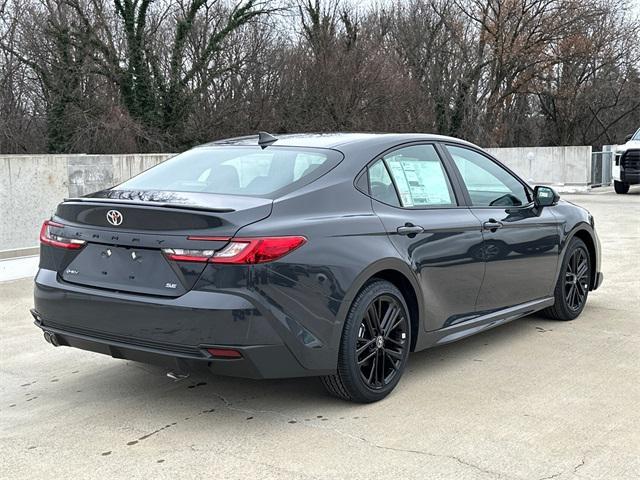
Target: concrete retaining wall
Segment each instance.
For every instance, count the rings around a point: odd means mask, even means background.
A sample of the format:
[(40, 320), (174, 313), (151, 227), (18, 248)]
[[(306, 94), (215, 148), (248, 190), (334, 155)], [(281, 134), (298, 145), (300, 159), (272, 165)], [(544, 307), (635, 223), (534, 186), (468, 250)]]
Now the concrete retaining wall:
[[(63, 198), (79, 196), (115, 185), (148, 168), (169, 158), (172, 154), (143, 154), (139, 155), (76, 155), (0, 156), (0, 258), (37, 253), (39, 227), (44, 219), (49, 218), (56, 206)], [(590, 182), (591, 166), (591, 147), (580, 146), (576, 147), (532, 147), (487, 149), (491, 153), (532, 184), (569, 185), (585, 186)]]
[(570, 146), (566, 147), (529, 147), (507, 148), (491, 148), (485, 149), (532, 185), (564, 185), (587, 186), (591, 180), (591, 160), (592, 148), (588, 146)]
[(144, 155), (74, 155), (0, 156), (0, 259), (10, 257), (31, 254), (37, 250), (39, 229), (43, 220), (50, 217), (58, 203), (64, 198), (79, 196), (115, 185), (148, 168), (170, 157), (170, 154), (146, 154)]

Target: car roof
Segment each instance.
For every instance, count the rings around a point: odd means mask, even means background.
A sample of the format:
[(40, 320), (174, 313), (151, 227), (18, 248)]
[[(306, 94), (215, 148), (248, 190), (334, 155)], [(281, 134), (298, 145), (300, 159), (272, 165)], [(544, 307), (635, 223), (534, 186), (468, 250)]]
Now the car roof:
[[(432, 134), (418, 133), (347, 133), (335, 132), (333, 133), (303, 133), (274, 135), (278, 140), (270, 145), (277, 146), (309, 147), (322, 148), (333, 148), (338, 149), (344, 146), (352, 146), (363, 143), (382, 142), (391, 144), (415, 141), (453, 141), (473, 145), (470, 143), (456, 138)], [(251, 135), (214, 141), (200, 146), (205, 147), (228, 145), (249, 146), (258, 145), (258, 135)]]

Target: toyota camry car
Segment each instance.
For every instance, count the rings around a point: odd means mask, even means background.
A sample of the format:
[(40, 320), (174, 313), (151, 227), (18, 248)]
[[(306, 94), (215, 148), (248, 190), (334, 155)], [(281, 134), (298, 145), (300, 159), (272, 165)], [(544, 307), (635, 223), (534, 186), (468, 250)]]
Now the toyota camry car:
[(319, 376), (330, 394), (359, 403), (383, 399), (399, 382), (411, 352), (454, 341), (539, 311), (556, 320), (573, 320), (584, 310), (589, 292), (601, 285), (600, 248), (593, 217), (583, 208), (561, 200), (550, 187), (532, 187), (477, 146), (454, 138), (422, 134), (315, 134), (274, 136), (264, 134), (219, 141), (189, 150), (114, 187), (82, 197), (65, 199), (42, 227), (40, 267), (35, 280), (34, 320), (49, 343), (102, 353), (117, 358), (159, 364), (177, 376), (205, 368), (216, 374), (256, 378)]

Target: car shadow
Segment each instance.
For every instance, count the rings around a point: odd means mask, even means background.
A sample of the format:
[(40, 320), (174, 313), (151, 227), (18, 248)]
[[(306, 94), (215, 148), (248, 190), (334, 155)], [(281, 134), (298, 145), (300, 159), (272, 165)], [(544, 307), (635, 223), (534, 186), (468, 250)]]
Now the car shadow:
[[(224, 411), (235, 413), (232, 417), (241, 420), (258, 415), (272, 415), (290, 423), (309, 421), (324, 415), (357, 415), (363, 407), (328, 396), (317, 377), (273, 380), (256, 380), (221, 376), (205, 373), (193, 374), (185, 379), (175, 381), (165, 376), (168, 369), (129, 361), (111, 361), (105, 368), (100, 365), (85, 373), (81, 369), (77, 375), (68, 376), (62, 381), (46, 386), (52, 389), (63, 388), (82, 397), (82, 402), (90, 402), (108, 411), (111, 403), (120, 404), (123, 398), (135, 398), (137, 402), (144, 402), (145, 409), (160, 413), (167, 409), (179, 417), (187, 418), (209, 412)], [(398, 389), (411, 389), (412, 379), (431, 374), (441, 368), (454, 368), (459, 364), (474, 362), (491, 348), (495, 348), (536, 332), (550, 330), (549, 326), (556, 323), (534, 316), (530, 316), (456, 342), (411, 354), (407, 371)], [(392, 395), (383, 401), (391, 403), (399, 400), (400, 395)], [(96, 374), (95, 368), (100, 368), (99, 377)]]
[(480, 355), (487, 352), (487, 349), (496, 348), (503, 344), (507, 344), (532, 332), (536, 328), (533, 323), (546, 322), (543, 318), (533, 315), (516, 320), (454, 342), (413, 353), (410, 359), (409, 366), (412, 371), (418, 375), (434, 368), (438, 368), (442, 365), (449, 367), (457, 363), (463, 363), (477, 360)]
[(640, 185), (631, 185), (629, 191), (625, 194), (618, 194), (615, 196), (626, 197), (624, 196), (640, 195)]

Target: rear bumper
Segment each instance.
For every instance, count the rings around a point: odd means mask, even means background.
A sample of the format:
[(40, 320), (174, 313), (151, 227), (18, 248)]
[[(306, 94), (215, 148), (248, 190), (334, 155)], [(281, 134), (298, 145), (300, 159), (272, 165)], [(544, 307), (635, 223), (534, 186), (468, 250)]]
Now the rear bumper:
[[(214, 358), (204, 349), (195, 349), (191, 354), (184, 351), (172, 351), (170, 345), (151, 347), (116, 341), (69, 331), (49, 326), (36, 311), (32, 310), (36, 325), (50, 335), (54, 335), (56, 346), (66, 346), (103, 354), (119, 359), (123, 359), (162, 366), (172, 371), (187, 373), (208, 370), (214, 374), (250, 378), (276, 378), (301, 376), (306, 373), (284, 345), (261, 345), (234, 347), (234, 350), (241, 352), (243, 358), (233, 359), (222, 359)], [(206, 347), (216, 347), (211, 344)]]
[(633, 184), (639, 184), (640, 182), (640, 171), (631, 171), (621, 170), (620, 173), (620, 181), (624, 183)]
[[(32, 311), (36, 325), (44, 331), (54, 335), (58, 344), (104, 354), (117, 358), (159, 365), (177, 371), (209, 370), (216, 374), (252, 378), (282, 378), (332, 374), (335, 361), (331, 349), (313, 349), (318, 361), (309, 361), (307, 350), (288, 335), (268, 309), (240, 293), (192, 291), (178, 298), (161, 298), (107, 291), (68, 284), (59, 280), (55, 271), (41, 269), (36, 276), (34, 295), (35, 307)], [(206, 349), (227, 347), (239, 351), (243, 357), (238, 359), (214, 358)]]

